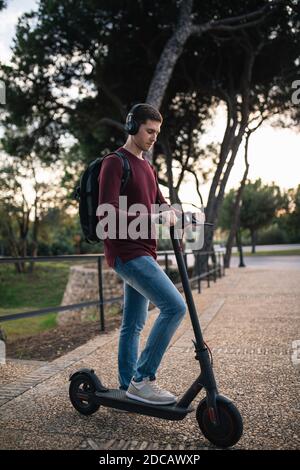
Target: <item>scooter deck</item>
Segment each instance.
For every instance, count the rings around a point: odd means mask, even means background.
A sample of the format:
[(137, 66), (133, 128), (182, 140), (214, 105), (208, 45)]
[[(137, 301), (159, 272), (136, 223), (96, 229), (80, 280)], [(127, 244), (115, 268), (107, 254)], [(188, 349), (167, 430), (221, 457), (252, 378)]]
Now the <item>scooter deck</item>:
[(96, 391), (94, 395), (99, 403), (104, 406), (115, 408), (141, 414), (160, 418), (170, 420), (182, 420), (186, 415), (194, 410), (194, 407), (182, 408), (178, 407), (176, 403), (171, 405), (153, 405), (134, 400), (127, 397), (124, 390), (114, 389), (108, 389), (108, 391), (102, 392)]

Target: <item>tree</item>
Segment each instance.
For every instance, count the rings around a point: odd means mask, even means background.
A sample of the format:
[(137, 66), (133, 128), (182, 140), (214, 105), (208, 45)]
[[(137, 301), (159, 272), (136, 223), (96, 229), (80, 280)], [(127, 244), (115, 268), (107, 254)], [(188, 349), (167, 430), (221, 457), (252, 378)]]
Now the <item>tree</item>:
[(277, 222), (279, 227), (287, 236), (289, 243), (300, 243), (300, 184), (298, 187), (293, 189), (289, 189), (286, 196), (288, 200), (288, 207), (285, 213), (279, 217)]
[[(249, 181), (245, 186), (242, 195), (242, 202), (240, 210), (240, 227), (243, 229), (248, 229), (250, 232), (252, 247), (252, 252), (255, 253), (255, 249), (257, 234), (259, 229), (270, 225), (276, 215), (281, 211), (286, 209), (286, 199), (278, 186), (273, 183), (272, 185), (263, 184), (260, 178), (253, 183)], [(226, 196), (223, 203), (220, 220), (220, 227), (230, 229), (234, 212), (234, 205), (236, 198), (236, 192), (233, 188)]]
[[(21, 161), (17, 159), (9, 158), (2, 162), (0, 169), (0, 177), (1, 189), (0, 193), (1, 199), (0, 209), (2, 214), (1, 234), (7, 241), (10, 255), (16, 257), (27, 257), (29, 250), (32, 257), (37, 255), (39, 227), (40, 220), (49, 207), (57, 205), (59, 200), (60, 192), (58, 188), (44, 182), (38, 177), (37, 173), (40, 168), (39, 161), (28, 156)], [(16, 265), (18, 272), (24, 272), (25, 268), (24, 263), (19, 263)], [(31, 195), (27, 194), (31, 184)], [(29, 236), (31, 236), (30, 243), (30, 250), (29, 247)], [(32, 263), (30, 269), (34, 269)]]
[[(148, 91), (147, 102), (159, 108), (160, 108), (165, 93), (172, 76), (173, 71), (186, 43), (191, 36), (197, 36), (198, 38), (205, 33), (220, 31), (231, 31), (242, 30), (248, 27), (253, 26), (262, 22), (269, 9), (270, 5), (261, 3), (260, 8), (250, 13), (245, 13), (238, 16), (232, 16), (231, 18), (217, 19), (217, 15), (210, 17), (207, 22), (203, 22), (203, 15), (205, 15), (205, 7), (201, 9), (194, 9), (197, 3), (192, 0), (180, 1), (180, 9), (176, 26), (172, 35), (168, 40), (161, 54), (158, 62)], [(199, 21), (199, 12), (201, 10), (202, 22)], [(208, 9), (210, 14), (212, 10)]]
[[(22, 257), (27, 255), (27, 244), (29, 228), (29, 220), (31, 208), (25, 196), (25, 192), (21, 182), (22, 176), (23, 178), (22, 169), (17, 167), (16, 163), (11, 163), (11, 164), (3, 166), (0, 171), (1, 185), (1, 200), (2, 224), (1, 231), (2, 233), (8, 241), (11, 255), (15, 257), (20, 256)], [(19, 272), (24, 271), (24, 264), (18, 264), (17, 268)]]
[(254, 183), (250, 183), (245, 187), (243, 197), (243, 202), (240, 216), (241, 226), (250, 230), (252, 249), (252, 253), (255, 253), (255, 248), (258, 229), (270, 224), (277, 212), (285, 206), (285, 201), (281, 193), (280, 188), (273, 183), (272, 185), (263, 185), (261, 179), (257, 179)]
[[(275, 24), (271, 19), (265, 23), (264, 28), (258, 27), (253, 33), (249, 31), (240, 35), (241, 46), (245, 51), (245, 56), (240, 56), (238, 44), (231, 56), (236, 65), (226, 68), (231, 71), (227, 84), (222, 77), (226, 76), (226, 69), (219, 68), (219, 76), (214, 71), (211, 75), (211, 82), (215, 81), (218, 85), (216, 95), (223, 96), (227, 107), (227, 124), (220, 150), (220, 157), (210, 190), (206, 212), (207, 218), (210, 222), (217, 223), (219, 209), (222, 202), (227, 181), (238, 150), (244, 136), (251, 128), (251, 121), (261, 122), (267, 119), (274, 121), (273, 116), (275, 116), (278, 124), (282, 125), (284, 119), (293, 114), (295, 106), (291, 103), (291, 75), (295, 75), (297, 71), (297, 58), (299, 47), (299, 30), (296, 18), (299, 14), (299, 10), (294, 9), (294, 14), (283, 10), (275, 19)], [(276, 63), (270, 64), (270, 58), (276, 53), (277, 59)], [(234, 236), (234, 226), (229, 241), (231, 244)], [(295, 27), (290, 28), (289, 15)], [(224, 60), (224, 52), (222, 48), (221, 65)], [(238, 213), (239, 204), (237, 199), (235, 208)], [(245, 67), (237, 66), (243, 62)], [(236, 75), (240, 67), (241, 73)], [(205, 251), (210, 246), (204, 246)], [(228, 245), (228, 256), (230, 248)], [(285, 23), (289, 27), (284, 27)]]
[[(262, 21), (276, 0), (271, 3), (265, 0), (255, 2), (256, 10), (251, 13), (251, 2), (244, 7), (235, 9), (239, 14), (235, 17), (222, 19), (222, 13), (226, 16), (227, 8), (221, 8), (219, 3), (206, 2), (201, 7), (202, 22), (198, 10), (198, 3), (192, 0), (184, 1), (168, 0), (168, 4), (157, 1), (145, 4), (141, 2), (102, 1), (100, 6), (97, 2), (41, 0), (38, 11), (24, 15), (18, 25), (13, 59), (14, 67), (4, 68), (5, 76), (10, 78), (11, 85), (8, 91), (8, 108), (11, 119), (7, 117), (4, 127), (22, 126), (23, 134), (18, 136), (26, 147), (32, 149), (45, 160), (57, 157), (64, 135), (74, 136), (83, 158), (89, 160), (101, 150), (110, 149), (124, 137), (123, 124), (128, 107), (135, 101), (147, 101), (162, 108), (166, 90), (170, 83), (174, 68), (190, 37), (198, 38), (209, 31), (236, 31), (252, 26)], [(78, 93), (75, 99), (70, 98), (69, 88), (77, 88)]]
[(209, 122), (209, 111), (208, 100), (201, 96), (194, 93), (176, 94), (169, 107), (164, 114), (164, 122), (160, 137), (159, 142), (154, 153), (154, 162), (158, 172), (159, 178), (159, 183), (168, 187), (171, 203), (181, 203), (179, 196), (179, 192), (182, 181), (189, 175), (192, 175), (195, 182), (196, 189), (201, 203), (200, 185), (206, 182), (213, 168), (204, 169), (204, 165), (213, 155), (214, 149), (203, 144), (201, 139)]
[[(208, 36), (200, 42), (195, 40), (189, 46), (181, 55), (174, 71), (174, 76), (168, 90), (183, 88), (182, 94), (196, 90), (206, 96), (211, 108), (222, 101), (227, 105), (227, 125), (223, 141), (220, 147), (219, 158), (210, 190), (206, 213), (207, 220), (216, 225), (220, 205), (223, 199), (226, 185), (240, 145), (246, 131), (250, 129), (249, 124), (255, 120), (263, 120), (275, 113), (283, 112), (290, 109), (290, 97), (285, 94), (285, 100), (282, 99), (282, 85), (287, 89), (286, 76), (280, 75), (281, 70), (285, 63), (292, 64), (298, 53), (294, 45), (295, 41), (294, 37), (289, 38), (291, 45), (289, 49), (290, 55), (284, 51), (281, 42), (287, 43), (287, 38), (271, 34), (278, 21), (274, 16), (266, 18), (264, 24), (264, 29), (256, 24), (252, 29), (239, 29), (235, 30), (224, 28), (223, 36), (217, 35), (218, 31)], [(277, 69), (272, 66), (268, 72), (267, 66), (263, 67), (266, 55), (270, 53), (270, 42), (271, 48), (278, 50), (279, 45), (281, 54)], [(289, 13), (282, 9), (280, 20), (282, 24), (288, 21)], [(211, 249), (207, 244), (203, 250)], [(295, 35), (299, 44), (299, 35)], [(279, 87), (279, 76), (281, 80)]]
[[(237, 241), (237, 245), (241, 238), (239, 233), (240, 219), (240, 213), (242, 202), (243, 193), (247, 179), (249, 169), (248, 154), (248, 149), (250, 136), (258, 129), (263, 122), (263, 118), (251, 128), (248, 127), (246, 131), (244, 156), (245, 158), (245, 167), (244, 174), (237, 192), (235, 198), (232, 215), (229, 234), (226, 245), (226, 252), (224, 258), (224, 264), (225, 268), (229, 268), (232, 248), (235, 237)], [(240, 266), (245, 266), (241, 257)]]
[[(169, 0), (167, 9), (166, 2), (110, 2), (56, 1), (49, 2), (42, 0), (38, 12), (25, 15), (18, 25), (13, 67), (3, 69), (13, 84), (9, 91), (7, 114), (4, 123), (6, 130), (5, 138), (12, 155), (33, 151), (41, 158), (49, 161), (57, 158), (67, 135), (75, 141), (71, 152), (83, 160), (89, 160), (102, 151), (110, 150), (124, 140), (123, 123), (128, 107), (135, 101), (147, 101), (161, 107), (163, 114), (180, 94), (196, 92), (208, 97), (208, 104), (224, 102), (227, 107), (227, 125), (220, 148), (218, 164), (213, 179), (206, 211), (208, 221), (216, 224), (219, 210), (235, 157), (252, 114), (260, 109), (261, 97), (270, 95), (269, 91), (281, 90), (280, 72), (286, 68), (291, 70), (298, 53), (299, 33), (295, 3), (291, 0), (287, 2), (261, 0), (241, 2), (231, 0), (229, 7), (220, 2), (202, 2), (182, 1)], [(166, 160), (169, 178), (171, 182), (172, 165), (170, 152)], [(182, 158), (182, 170), (194, 172), (197, 166), (183, 168), (187, 159)], [(75, 100), (67, 91), (72, 87), (78, 90)], [(279, 59), (272, 62), (266, 58), (275, 56), (275, 49)], [(187, 72), (182, 79), (179, 73), (185, 65)], [(188, 128), (184, 138), (188, 141)], [(172, 197), (176, 198), (177, 186)], [(169, 151), (165, 140), (165, 151)]]
[(83, 252), (81, 230), (78, 217), (67, 213), (62, 207), (56, 207), (50, 207), (40, 220), (39, 250), (41, 250), (43, 254), (49, 255), (72, 254), (79, 254)]
[(232, 205), (232, 216), (229, 233), (226, 245), (226, 250), (224, 258), (224, 267), (229, 269), (230, 265), (231, 252), (234, 240), (235, 237), (239, 248), (241, 258), (240, 265), (244, 267), (241, 250), (242, 250), (240, 241), (241, 239), (239, 231), (240, 229), (240, 214), (242, 202), (242, 198), (244, 189), (246, 182), (249, 169), (248, 156), (248, 147), (250, 132), (246, 135), (245, 144), (245, 168), (242, 180), (238, 189), (235, 195), (234, 201)]

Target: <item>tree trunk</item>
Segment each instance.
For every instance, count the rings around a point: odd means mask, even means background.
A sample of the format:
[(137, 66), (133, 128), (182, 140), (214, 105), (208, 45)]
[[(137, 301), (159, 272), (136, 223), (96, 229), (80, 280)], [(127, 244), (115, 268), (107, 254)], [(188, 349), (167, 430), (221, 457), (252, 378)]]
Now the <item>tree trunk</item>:
[(240, 229), (239, 226), (236, 232), (236, 241), (238, 249), (240, 263), (239, 261), (239, 267), (246, 267), (246, 265), (244, 263), (243, 254), (242, 243), (241, 238)]
[(249, 122), (250, 108), (250, 93), (252, 72), (256, 55), (262, 46), (260, 43), (257, 47), (256, 51), (251, 50), (249, 51), (245, 60), (243, 74), (241, 78), (242, 93), (241, 114), (241, 118), (239, 124), (239, 130), (237, 135), (232, 139), (231, 155), (220, 183), (220, 188), (214, 206), (214, 222), (217, 226), (218, 213), (224, 197), (226, 185), (241, 143)]
[[(39, 219), (36, 215), (33, 226), (33, 234), (32, 247), (32, 251), (31, 255), (32, 257), (36, 257), (38, 254), (38, 235), (39, 223)], [(31, 260), (29, 268), (29, 272), (32, 273), (34, 269), (35, 264), (33, 260), (32, 262)]]
[[(178, 21), (173, 34), (167, 42), (160, 56), (152, 79), (148, 91), (146, 102), (152, 105), (158, 109), (160, 109), (166, 91), (170, 81), (176, 64), (183, 50), (186, 43), (190, 36), (200, 36), (206, 32), (213, 31), (217, 31), (226, 28), (227, 32), (231, 26), (234, 30), (247, 28), (248, 24), (254, 25), (263, 22), (267, 14), (268, 9), (267, 5), (251, 13), (221, 20), (211, 21), (197, 25), (193, 24), (193, 0), (182, 0), (180, 3), (180, 9)], [(148, 152), (148, 158), (151, 162), (153, 158), (153, 150)]]
[(235, 236), (236, 236), (237, 228), (239, 220), (241, 203), (242, 199), (242, 194), (245, 183), (243, 181), (245, 180), (243, 180), (238, 190), (234, 206), (233, 214), (233, 218), (229, 234), (226, 245), (226, 252), (224, 258), (224, 264), (225, 268), (229, 268), (230, 267), (230, 263), (232, 251), (232, 248)]
[(257, 230), (255, 229), (251, 229), (250, 231), (251, 235), (251, 239), (252, 251), (250, 252), (255, 253), (256, 253), (257, 236)]
[[(39, 202), (39, 192), (38, 190), (39, 186), (36, 180), (36, 175), (35, 170), (33, 167), (33, 172), (35, 180), (35, 190), (34, 211), (34, 220), (33, 224), (32, 243), (32, 248), (31, 255), (32, 257), (36, 257), (38, 253), (38, 242), (39, 222), (40, 222), (39, 217), (39, 208), (38, 210)], [(31, 273), (33, 272), (35, 263), (32, 261), (31, 263), (30, 261), (29, 272)]]
[[(221, 146), (219, 160), (213, 179), (210, 189), (206, 209), (206, 221), (213, 223), (213, 215), (216, 196), (217, 189), (219, 184), (224, 166), (231, 147), (236, 129), (238, 124), (236, 112), (236, 99), (227, 95), (226, 94), (227, 116), (227, 123), (226, 128)], [(231, 120), (233, 122), (231, 125)]]
[[(219, 210), (223, 201), (226, 185), (236, 157), (239, 147), (248, 124), (250, 111), (249, 107), (251, 80), (253, 67), (256, 55), (262, 45), (258, 45), (256, 51), (250, 50), (246, 52), (243, 73), (241, 78), (242, 100), (240, 107), (240, 111), (241, 117), (238, 119), (237, 93), (232, 91), (228, 95), (224, 90), (222, 93), (226, 99), (228, 113), (227, 120), (227, 125), (222, 145), (219, 164), (214, 179), (210, 192), (206, 215), (206, 221), (213, 223), (215, 228), (217, 226)], [(212, 241), (207, 240), (204, 244), (203, 251), (211, 251), (212, 247)], [(230, 157), (226, 165), (227, 157), (231, 151)], [(203, 260), (200, 264), (204, 264), (207, 260)], [(238, 134), (235, 133), (238, 126)], [(218, 188), (218, 194), (215, 193)]]
[(245, 164), (246, 166), (242, 180), (236, 196), (236, 199), (234, 204), (233, 217), (229, 234), (226, 246), (226, 252), (224, 258), (224, 262), (225, 268), (230, 268), (230, 262), (232, 250), (234, 239), (238, 229), (240, 216), (240, 212), (242, 200), (242, 197), (249, 169), (248, 156), (248, 148), (249, 138), (251, 134), (249, 132), (246, 137), (245, 146)]
[[(15, 238), (15, 234), (11, 224), (9, 220), (7, 220), (4, 224), (4, 226), (7, 237), (9, 249), (9, 255), (12, 257), (19, 257), (19, 249), (18, 244)], [(19, 264), (20, 263), (15, 263), (16, 272), (19, 273), (21, 272), (21, 268)]]
[(158, 109), (160, 109), (165, 93), (172, 76), (175, 65), (182, 52), (185, 43), (192, 33), (192, 16), (193, 0), (182, 0), (180, 6), (180, 11), (177, 25), (173, 34), (166, 43), (158, 62), (148, 91), (146, 102), (152, 105)]
[(211, 21), (198, 25), (193, 24), (193, 0), (182, 0), (180, 3), (180, 9), (178, 21), (174, 32), (167, 42), (162, 52), (156, 67), (152, 80), (150, 84), (146, 101), (159, 109), (165, 94), (168, 85), (171, 79), (173, 71), (177, 61), (180, 56), (187, 41), (190, 36), (194, 35), (199, 37), (206, 32), (213, 31), (217, 31), (226, 28), (227, 32), (231, 26), (234, 30), (247, 28), (248, 24), (254, 25), (263, 22), (266, 16), (268, 9), (267, 5), (251, 13), (221, 20)]
[(178, 198), (178, 194), (175, 188), (173, 179), (172, 164), (172, 155), (167, 135), (162, 135), (161, 138), (161, 145), (162, 145), (166, 160), (167, 177), (169, 193), (170, 200), (171, 204), (177, 203), (179, 202)]

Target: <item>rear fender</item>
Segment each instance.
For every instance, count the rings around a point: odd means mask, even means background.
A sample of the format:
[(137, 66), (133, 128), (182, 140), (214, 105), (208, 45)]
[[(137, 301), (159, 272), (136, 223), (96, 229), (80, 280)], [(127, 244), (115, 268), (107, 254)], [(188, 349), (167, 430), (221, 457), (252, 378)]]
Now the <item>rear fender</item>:
[(96, 374), (95, 373), (93, 369), (83, 368), (70, 375), (69, 380), (70, 381), (71, 381), (75, 378), (80, 375), (85, 375), (91, 380), (94, 385), (96, 391), (100, 392), (104, 392), (110, 390), (103, 386), (100, 380)]

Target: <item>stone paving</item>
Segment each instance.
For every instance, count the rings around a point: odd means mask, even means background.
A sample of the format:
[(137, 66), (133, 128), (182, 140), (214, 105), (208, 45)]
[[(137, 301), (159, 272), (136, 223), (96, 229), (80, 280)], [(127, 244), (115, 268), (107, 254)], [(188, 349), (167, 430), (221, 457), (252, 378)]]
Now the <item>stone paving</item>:
[[(234, 449), (300, 449), (299, 411), (299, 370), (296, 359), (298, 352), (294, 349), (300, 338), (300, 271), (249, 268), (243, 269), (234, 268), (227, 271), (225, 276), (209, 288), (204, 288), (201, 294), (193, 292), (205, 340), (211, 348), (214, 358), (214, 369), (219, 389), (222, 394), (230, 397), (238, 407), (244, 419), (244, 434)], [(0, 449), (181, 449), (197, 450), (214, 448), (200, 432), (193, 412), (182, 421), (175, 422), (129, 413), (120, 413), (112, 409), (101, 407), (97, 413), (87, 417), (78, 414), (70, 403), (68, 396), (68, 375), (81, 367), (92, 367), (108, 387), (117, 387), (117, 364), (118, 330), (97, 337), (67, 354), (49, 363), (24, 364), (23, 371), (20, 363), (16, 364), (18, 375), (9, 380), (4, 368), (13, 367), (12, 363), (0, 366)], [(198, 364), (194, 359), (193, 334), (188, 314), (175, 335), (158, 371), (158, 384), (179, 396), (185, 391), (199, 373)], [(141, 339), (142, 348), (158, 312), (154, 310), (150, 314)], [(193, 402), (194, 407), (205, 394), (201, 393)]]

